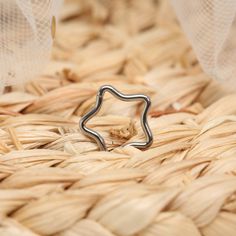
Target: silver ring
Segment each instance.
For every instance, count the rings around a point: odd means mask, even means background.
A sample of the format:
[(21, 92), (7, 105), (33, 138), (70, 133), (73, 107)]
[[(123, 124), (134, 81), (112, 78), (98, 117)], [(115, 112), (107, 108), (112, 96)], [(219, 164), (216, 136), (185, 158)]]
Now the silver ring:
[(115, 97), (123, 101), (143, 101), (145, 105), (144, 104), (144, 109), (141, 115), (141, 125), (143, 129), (144, 133), (146, 137), (146, 141), (144, 142), (133, 142), (123, 145), (126, 146), (132, 146), (140, 149), (147, 148), (152, 145), (153, 141), (153, 137), (152, 133), (148, 124), (147, 115), (151, 105), (151, 101), (149, 97), (145, 95), (141, 94), (135, 94), (129, 95), (123, 94), (110, 85), (105, 85), (101, 87), (100, 88), (97, 95), (95, 107), (93, 108), (81, 118), (80, 123), (80, 128), (83, 134), (95, 140), (99, 147), (101, 151), (107, 151), (107, 149), (104, 138), (98, 133), (95, 131), (86, 127), (87, 122), (99, 112), (101, 108), (103, 101), (103, 97), (106, 91), (110, 93)]

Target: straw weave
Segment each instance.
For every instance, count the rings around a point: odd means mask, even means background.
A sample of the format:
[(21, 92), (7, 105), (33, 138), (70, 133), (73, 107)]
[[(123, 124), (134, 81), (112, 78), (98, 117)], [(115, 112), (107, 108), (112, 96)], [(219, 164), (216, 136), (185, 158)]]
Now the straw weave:
[[(0, 236), (34, 236), (38, 235), (71, 236), (184, 236), (236, 236), (236, 131), (236, 93), (209, 78), (203, 73), (189, 44), (181, 30), (167, 1), (143, 0), (69, 0), (63, 8), (53, 51), (53, 58), (43, 75), (22, 87), (8, 87), (0, 100)], [(153, 102), (149, 118), (149, 122), (154, 135), (154, 142), (151, 148), (143, 151), (130, 147), (120, 147), (127, 142), (144, 140), (144, 136), (139, 121), (139, 115), (142, 110), (142, 104), (121, 102), (109, 95), (105, 96), (105, 102), (99, 114), (88, 123), (90, 127), (98, 131), (105, 139), (110, 152), (100, 152), (93, 141), (81, 134), (78, 125), (81, 116), (93, 106), (99, 85), (111, 84), (124, 93), (143, 93), (149, 95)]]

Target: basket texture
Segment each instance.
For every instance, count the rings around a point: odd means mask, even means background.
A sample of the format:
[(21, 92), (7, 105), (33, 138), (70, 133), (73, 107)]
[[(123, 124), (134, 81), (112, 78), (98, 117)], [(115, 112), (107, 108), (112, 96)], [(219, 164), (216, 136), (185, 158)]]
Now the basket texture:
[[(62, 10), (53, 52), (53, 58), (42, 76), (20, 87), (8, 87), (0, 99), (0, 236), (7, 236), (149, 236), (202, 236), (236, 236), (236, 94), (210, 78), (203, 73), (189, 44), (181, 30), (167, 0), (68, 0)], [(154, 142), (151, 148), (141, 151), (132, 147), (122, 147), (126, 142), (143, 140), (144, 136), (139, 121), (139, 115), (142, 110), (142, 104), (121, 102), (108, 94), (100, 113), (89, 122), (89, 126), (104, 136), (110, 152), (100, 152), (96, 144), (80, 132), (78, 125), (81, 116), (87, 112), (94, 104), (98, 87), (105, 84), (111, 84), (125, 94), (142, 93), (149, 95), (153, 102), (149, 117), (149, 122), (154, 135)]]

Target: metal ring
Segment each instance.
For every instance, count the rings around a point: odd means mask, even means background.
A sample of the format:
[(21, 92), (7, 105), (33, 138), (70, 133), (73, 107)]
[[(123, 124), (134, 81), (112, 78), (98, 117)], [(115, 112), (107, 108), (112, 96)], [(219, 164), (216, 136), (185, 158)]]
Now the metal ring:
[(101, 87), (100, 88), (97, 95), (97, 97), (95, 107), (82, 117), (80, 121), (80, 128), (83, 134), (95, 140), (102, 151), (107, 151), (107, 149), (104, 138), (98, 133), (95, 131), (86, 127), (86, 123), (93, 117), (98, 113), (101, 108), (103, 101), (103, 97), (105, 93), (105, 92), (109, 92), (114, 96), (119, 99), (123, 101), (142, 101), (145, 103), (143, 113), (142, 111), (141, 118), (141, 125), (143, 129), (144, 133), (146, 137), (146, 141), (144, 142), (133, 142), (123, 145), (126, 146), (133, 146), (141, 149), (149, 147), (153, 142), (153, 137), (152, 133), (148, 124), (147, 115), (151, 105), (151, 101), (149, 97), (145, 95), (141, 94), (137, 94), (129, 95), (123, 94), (110, 85), (105, 85)]

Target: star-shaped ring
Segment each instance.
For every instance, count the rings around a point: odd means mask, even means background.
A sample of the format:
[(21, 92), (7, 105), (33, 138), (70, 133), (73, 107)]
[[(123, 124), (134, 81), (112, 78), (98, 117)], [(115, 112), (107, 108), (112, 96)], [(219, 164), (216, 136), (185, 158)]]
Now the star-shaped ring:
[(146, 137), (146, 141), (144, 142), (133, 142), (123, 145), (126, 146), (133, 146), (141, 149), (149, 147), (152, 143), (153, 141), (153, 137), (152, 133), (148, 124), (147, 117), (148, 112), (151, 105), (151, 101), (149, 97), (145, 95), (141, 94), (135, 94), (129, 95), (123, 94), (110, 85), (105, 85), (101, 87), (100, 88), (97, 95), (97, 97), (95, 107), (94, 107), (80, 119), (80, 128), (83, 134), (95, 140), (102, 151), (107, 151), (107, 149), (104, 138), (98, 133), (95, 131), (86, 127), (86, 123), (99, 112), (103, 102), (103, 97), (105, 93), (105, 92), (109, 92), (115, 97), (123, 101), (142, 101), (145, 103), (143, 113), (142, 111), (141, 118), (141, 125), (143, 129), (144, 133)]

